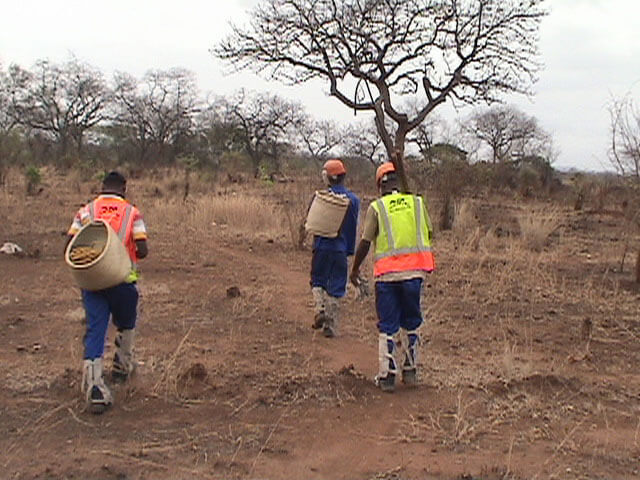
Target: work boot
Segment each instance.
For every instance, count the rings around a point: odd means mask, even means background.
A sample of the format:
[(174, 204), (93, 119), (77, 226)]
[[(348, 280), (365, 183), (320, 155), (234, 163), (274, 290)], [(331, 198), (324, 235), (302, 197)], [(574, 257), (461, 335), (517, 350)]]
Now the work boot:
[(323, 329), (323, 335), (327, 338), (331, 338), (335, 337), (337, 333), (337, 329), (339, 308), (339, 298), (327, 295), (325, 300), (326, 312), (326, 318)]
[(112, 405), (113, 401), (112, 394), (104, 382), (103, 375), (103, 362), (102, 358), (92, 359), (84, 359), (83, 370), (82, 391), (86, 393), (86, 404), (89, 411), (94, 414), (102, 414)]
[(312, 294), (314, 302), (314, 309), (315, 313), (314, 320), (312, 324), (313, 329), (322, 329), (327, 318), (325, 307), (326, 291), (321, 287), (312, 287)]
[(322, 311), (315, 314), (313, 323), (312, 324), (312, 328), (315, 329), (319, 329), (323, 328), (327, 319), (326, 315), (324, 311)]
[(396, 344), (392, 335), (388, 335), (384, 333), (379, 333), (379, 371), (374, 380), (375, 384), (384, 392), (393, 392), (395, 389), (395, 379), (397, 371), (397, 367), (395, 357)]
[(327, 317), (324, 323), (323, 328), (323, 333), (324, 337), (329, 338), (334, 338), (336, 334), (334, 320)]
[(116, 348), (113, 361), (112, 370), (112, 379), (117, 382), (124, 383), (134, 372), (136, 368), (136, 364), (134, 360), (133, 352), (133, 348), (135, 336), (135, 329), (128, 329), (124, 330), (119, 330), (115, 338), (115, 344)]
[(407, 369), (403, 368), (402, 373), (402, 382), (406, 385), (412, 386), (417, 384), (417, 371), (415, 368), (411, 369)]
[(386, 377), (376, 377), (375, 382), (378, 387), (384, 392), (391, 393), (395, 391), (395, 374), (388, 373)]
[(404, 358), (402, 366), (402, 380), (405, 385), (415, 385), (417, 382), (417, 362), (419, 342), (419, 338), (417, 330), (407, 331), (403, 329), (401, 333), (403, 333), (402, 350), (404, 354)]

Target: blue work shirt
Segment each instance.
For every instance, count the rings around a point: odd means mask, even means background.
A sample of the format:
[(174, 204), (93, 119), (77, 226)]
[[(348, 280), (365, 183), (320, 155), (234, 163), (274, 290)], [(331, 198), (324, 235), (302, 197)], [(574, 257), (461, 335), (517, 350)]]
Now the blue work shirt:
[(339, 194), (347, 195), (350, 201), (342, 226), (336, 238), (330, 238), (314, 235), (313, 250), (320, 250), (346, 253), (347, 256), (353, 255), (355, 250), (357, 224), (360, 207), (360, 199), (343, 185), (340, 184), (329, 187), (330, 191)]

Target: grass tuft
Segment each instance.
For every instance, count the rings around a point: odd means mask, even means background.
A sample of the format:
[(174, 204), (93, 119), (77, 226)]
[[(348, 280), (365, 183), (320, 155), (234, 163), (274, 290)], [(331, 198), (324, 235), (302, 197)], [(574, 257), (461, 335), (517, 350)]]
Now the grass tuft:
[(526, 248), (533, 251), (540, 252), (548, 243), (551, 234), (555, 232), (560, 225), (561, 221), (560, 212), (556, 209), (551, 209), (547, 210), (532, 210), (520, 215), (517, 217), (521, 235), (521, 241)]

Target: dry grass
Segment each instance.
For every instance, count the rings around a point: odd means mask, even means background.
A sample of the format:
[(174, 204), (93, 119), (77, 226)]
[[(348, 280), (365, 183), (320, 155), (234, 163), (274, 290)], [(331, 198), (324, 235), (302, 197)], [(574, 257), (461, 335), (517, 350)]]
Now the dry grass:
[(528, 249), (533, 251), (540, 252), (546, 246), (551, 235), (560, 226), (561, 220), (561, 213), (556, 209), (552, 208), (550, 209), (536, 209), (525, 212), (517, 217), (521, 235), (522, 244)]
[(148, 223), (159, 225), (167, 223), (172, 226), (179, 225), (192, 236), (202, 238), (214, 233), (218, 234), (225, 231), (236, 233), (248, 234), (252, 236), (264, 235), (276, 238), (282, 234), (286, 219), (281, 210), (273, 200), (249, 192), (233, 193), (218, 195), (203, 195), (191, 198), (187, 203), (177, 198), (156, 200), (145, 207), (145, 216), (149, 219)]
[(474, 210), (470, 200), (465, 199), (457, 203), (454, 208), (455, 210), (454, 220), (452, 230), (457, 237), (463, 239), (474, 232), (478, 226), (478, 222), (476, 218)]
[(249, 193), (233, 194), (218, 196), (204, 196), (195, 200), (191, 211), (190, 220), (195, 227), (204, 225), (219, 226), (224, 226), (240, 232), (259, 232), (271, 235), (278, 235), (282, 230), (283, 218), (279, 215), (275, 204), (270, 199), (257, 197)]
[(292, 246), (299, 249), (303, 248), (307, 235), (304, 229), (304, 225), (310, 202), (315, 190), (320, 187), (313, 177), (299, 178), (298, 181), (276, 186), (275, 191), (276, 197), (278, 201), (281, 213), (286, 219), (286, 224)]
[(239, 187), (235, 185), (214, 185), (200, 178), (192, 180), (191, 193), (185, 202), (183, 193), (182, 180), (179, 176), (172, 179), (164, 177), (156, 180), (148, 179), (137, 181), (133, 188), (156, 198), (151, 201), (147, 200), (143, 206), (148, 223), (158, 225), (167, 224), (172, 228), (179, 226), (195, 238), (204, 239), (213, 234), (242, 234), (244, 239), (258, 238), (287, 239), (296, 248), (301, 248), (304, 243), (306, 236), (303, 228), (310, 199), (314, 191), (318, 186), (314, 180), (306, 177), (297, 178), (293, 183), (273, 184), (257, 181), (248, 183)]
[[(164, 228), (186, 231), (189, 237), (202, 240), (213, 234), (242, 234), (245, 239), (255, 238), (288, 239), (295, 248), (303, 246), (306, 236), (303, 227), (308, 205), (314, 190), (320, 186), (315, 177), (301, 177), (283, 184), (273, 184), (257, 181), (248, 181), (241, 185), (231, 184), (225, 180), (219, 181), (213, 176), (192, 174), (189, 178), (189, 194), (185, 201), (185, 175), (183, 170), (160, 170), (142, 178), (132, 178), (128, 183), (128, 197), (140, 207), (151, 231)], [(63, 175), (50, 167), (43, 167), (41, 171), (44, 190), (39, 196), (29, 196), (25, 193), (23, 172), (16, 168), (9, 169), (6, 176), (6, 183), (0, 190), (0, 217), (12, 219), (26, 218), (32, 209), (31, 204), (40, 201), (40, 196), (46, 196), (50, 204), (63, 206), (48, 212), (48, 216), (54, 215), (53, 223), (59, 226), (61, 233), (69, 226), (76, 209), (99, 191), (100, 183), (97, 177), (88, 179), (80, 172), (73, 170)], [(51, 227), (31, 221), (27, 231), (32, 234), (48, 234)], [(75, 204), (69, 204), (69, 185), (74, 193)]]
[(24, 180), (24, 176), (18, 168), (13, 168), (8, 171), (5, 185), (0, 188), (0, 231), (7, 233), (0, 240), (0, 246), (5, 240), (17, 243), (30, 255), (38, 256), (61, 252), (63, 244), (63, 235), (67, 230), (80, 203), (76, 204), (69, 204), (66, 184), (64, 189), (60, 188), (65, 179), (50, 168), (42, 168), (42, 191), (35, 195), (27, 195)]

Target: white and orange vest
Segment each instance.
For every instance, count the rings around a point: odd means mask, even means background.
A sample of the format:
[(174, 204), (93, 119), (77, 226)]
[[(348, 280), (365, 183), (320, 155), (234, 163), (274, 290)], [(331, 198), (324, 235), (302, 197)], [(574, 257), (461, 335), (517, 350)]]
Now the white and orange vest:
[(119, 238), (124, 244), (133, 263), (137, 262), (135, 242), (132, 233), (134, 218), (134, 207), (128, 202), (121, 198), (113, 196), (100, 196), (88, 204), (89, 216), (90, 220), (101, 219), (107, 221), (117, 234)]

